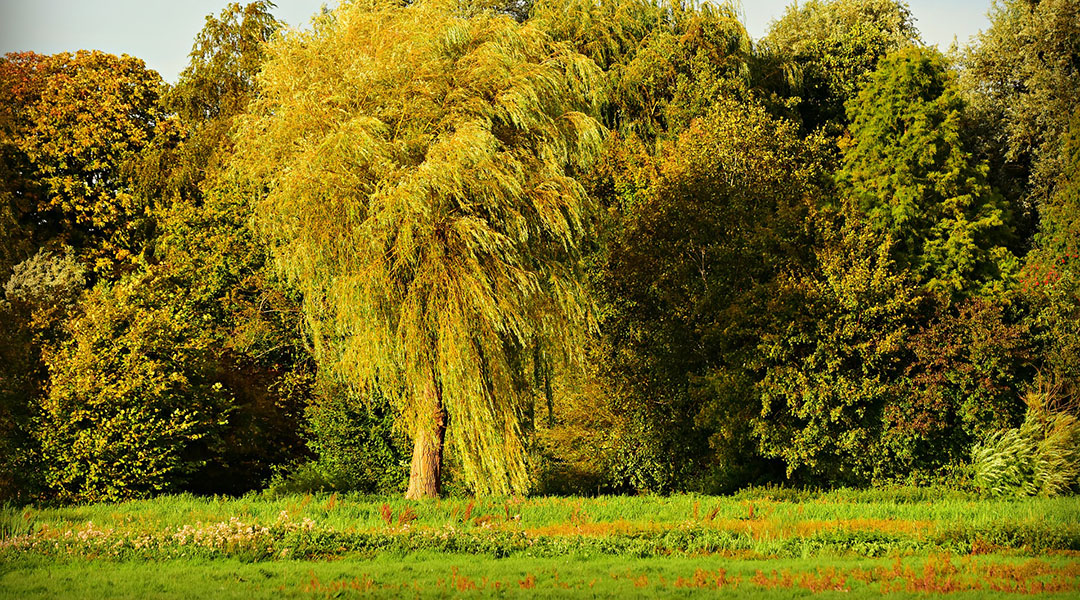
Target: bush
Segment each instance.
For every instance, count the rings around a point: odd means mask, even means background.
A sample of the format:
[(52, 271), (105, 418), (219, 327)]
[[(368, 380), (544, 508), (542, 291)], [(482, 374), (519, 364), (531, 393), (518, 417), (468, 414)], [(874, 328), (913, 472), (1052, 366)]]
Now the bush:
[(210, 362), (211, 341), (201, 332), (199, 315), (171, 308), (170, 297), (183, 291), (166, 281), (146, 275), (133, 277), (114, 285), (100, 285), (86, 295), (80, 314), (67, 323), (69, 339), (45, 356), (51, 376), (49, 391), (41, 402), (34, 434), (41, 448), (46, 484), (61, 501), (100, 501), (144, 497), (178, 487), (204, 461), (215, 436), (224, 425), (231, 400), (220, 383), (212, 380)]
[(914, 483), (943, 482), (947, 474), (967, 465), (973, 444), (989, 432), (1017, 426), (1024, 420), (1024, 404), (1020, 397), (1021, 382), (1030, 380), (1029, 365), (1032, 357), (1029, 329), (1016, 321), (1003, 302), (976, 299), (949, 307), (939, 306), (937, 317), (907, 340), (912, 357), (899, 381), (895, 401), (884, 409), (885, 430), (882, 441), (888, 450), (894, 473), (899, 479)]
[(394, 428), (395, 416), (387, 400), (378, 391), (366, 398), (346, 386), (323, 382), (318, 394), (305, 411), (310, 438), (308, 444), (318, 458), (275, 477), (267, 491), (273, 494), (337, 490), (373, 493), (400, 493), (405, 490), (408, 474), (409, 444), (404, 435)]
[(1018, 428), (1001, 430), (991, 433), (972, 450), (975, 485), (984, 493), (993, 496), (1055, 496), (1075, 487), (1080, 477), (1080, 422), (1075, 415), (1055, 407), (1055, 390), (1044, 385), (1026, 395), (1027, 413), (1024, 423)]
[(758, 383), (762, 410), (752, 421), (763, 455), (784, 461), (789, 479), (806, 483), (840, 485), (864, 485), (893, 475), (894, 464), (883, 442), (883, 413), (898, 400), (895, 382), (909, 356), (905, 340), (918, 326), (926, 299), (916, 292), (910, 272), (896, 267), (890, 257), (891, 243), (887, 236), (878, 235), (855, 215), (848, 214), (842, 224), (825, 223), (826, 244), (819, 252), (819, 267), (788, 284), (777, 297), (790, 306), (781, 313), (793, 316), (789, 322), (762, 337), (759, 349), (764, 376)]
[(0, 500), (31, 497), (40, 487), (37, 464), (38, 454), (31, 432), (34, 401), (41, 395), (49, 374), (42, 360), (43, 348), (54, 345), (62, 332), (62, 325), (83, 291), (86, 281), (84, 268), (67, 253), (57, 254), (42, 249), (37, 254), (14, 267), (11, 276), (0, 291)]

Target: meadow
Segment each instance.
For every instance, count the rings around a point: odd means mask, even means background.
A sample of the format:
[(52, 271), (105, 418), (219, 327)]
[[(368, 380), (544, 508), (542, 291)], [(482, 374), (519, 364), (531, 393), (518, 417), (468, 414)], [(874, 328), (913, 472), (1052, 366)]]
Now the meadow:
[(416, 502), (396, 498), (338, 494), (210, 498), (171, 496), (144, 501), (59, 507), (7, 507), (0, 514), (0, 598), (271, 597), (684, 597), (702, 594), (745, 597), (851, 596), (919, 597), (937, 593), (964, 598), (1036, 593), (1049, 597), (1075, 597), (1080, 589), (1080, 501), (1073, 497), (988, 500), (957, 492), (910, 488), (818, 493), (766, 488), (723, 497), (693, 495), (621, 497), (455, 498)]

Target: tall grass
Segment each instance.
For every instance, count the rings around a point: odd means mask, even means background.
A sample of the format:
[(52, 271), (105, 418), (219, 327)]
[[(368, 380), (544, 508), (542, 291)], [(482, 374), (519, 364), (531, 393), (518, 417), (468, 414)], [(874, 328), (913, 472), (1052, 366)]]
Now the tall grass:
[(269, 499), (255, 495), (233, 498), (180, 495), (112, 504), (105, 503), (57, 507), (0, 508), (0, 523), (6, 523), (11, 531), (22, 532), (27, 525), (60, 528), (93, 524), (136, 530), (174, 529), (195, 523), (227, 522), (232, 516), (249, 523), (274, 523), (283, 511), (293, 520), (311, 519), (319, 528), (340, 531), (382, 530), (403, 524), (407, 513), (411, 528), (474, 527), (484, 522), (511, 530), (551, 526), (582, 527), (589, 524), (623, 524), (630, 528), (664, 528), (683, 525), (718, 527), (722, 524), (767, 522), (795, 526), (801, 523), (864, 520), (923, 522), (927, 527), (951, 527), (959, 524), (981, 526), (994, 523), (1038, 521), (1052, 527), (1080, 524), (1080, 497), (979, 499), (965, 494), (932, 494), (920, 499), (915, 493), (849, 490), (841, 490), (824, 493), (806, 492), (792, 500), (777, 500), (763, 491), (728, 498), (691, 494), (667, 496), (576, 498), (572, 497), (451, 499), (417, 502), (394, 497), (347, 494), (294, 495)]
[(9, 504), (0, 505), (0, 542), (18, 536), (32, 534), (37, 528), (37, 523), (35, 517), (35, 511), (31, 510), (24, 510)]
[(675, 554), (750, 557), (880, 556), (934, 551), (966, 554), (1007, 550), (1035, 556), (1052, 551), (1080, 551), (1080, 497), (973, 500), (958, 498), (923, 501), (865, 501), (859, 492), (841, 491), (793, 502), (760, 497), (743, 498), (702, 496), (500, 499), (409, 501), (392, 497), (309, 495), (267, 499), (256, 496), (234, 499), (175, 496), (144, 501), (51, 508), (5, 509), (2, 519), (6, 523), (33, 522), (32, 530), (0, 541), (0, 563), (18, 557), (98, 557), (121, 560), (170, 560), (181, 557), (223, 558), (268, 561), (431, 552), (488, 556), (580, 557), (615, 556), (657, 557)]
[(1080, 422), (1075, 415), (1075, 409), (1059, 398), (1056, 386), (1043, 383), (1026, 395), (1027, 412), (1024, 423), (1018, 428), (994, 432), (973, 448), (973, 470), (975, 485), (989, 496), (1057, 496), (1075, 487), (1080, 477)]

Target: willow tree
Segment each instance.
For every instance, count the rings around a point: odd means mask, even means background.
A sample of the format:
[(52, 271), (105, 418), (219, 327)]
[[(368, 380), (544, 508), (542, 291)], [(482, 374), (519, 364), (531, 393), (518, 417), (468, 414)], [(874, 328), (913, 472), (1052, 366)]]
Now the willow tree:
[(407, 6), (382, 1), (349, 3), (316, 21), (311, 32), (290, 32), (271, 43), (260, 79), (260, 94), (240, 128), (237, 166), (261, 179), (267, 193), (255, 205), (260, 224), (275, 243), (278, 263), (301, 290), (314, 349), (322, 368), (360, 389), (378, 388), (396, 401), (414, 442), (408, 497), (437, 496), (446, 435), (460, 454), (465, 476), (478, 493), (519, 492), (528, 486), (523, 418), (533, 395), (526, 374), (538, 348), (572, 350), (588, 311), (577, 273), (586, 196), (573, 176), (600, 145), (603, 130), (592, 117), (600, 87), (596, 65), (532, 26), (461, 2), (422, 0)]

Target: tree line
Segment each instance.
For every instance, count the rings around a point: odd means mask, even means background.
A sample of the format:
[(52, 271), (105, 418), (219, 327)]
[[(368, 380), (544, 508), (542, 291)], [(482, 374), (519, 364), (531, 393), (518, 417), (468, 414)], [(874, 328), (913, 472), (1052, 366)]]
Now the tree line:
[(284, 29), (261, 0), (208, 16), (176, 85), (167, 85), (139, 59), (96, 52), (7, 54), (0, 64), (0, 497), (18, 501), (120, 500), (176, 491), (237, 494), (255, 489), (478, 494), (727, 492), (749, 485), (945, 485), (991, 493), (1053, 494), (1074, 488), (1080, 465), (1080, 1), (1002, 0), (991, 8), (990, 27), (965, 47), (942, 52), (923, 43), (907, 4), (896, 0), (815, 0), (791, 5), (760, 40), (751, 39), (732, 5), (662, 0), (350, 1), (315, 16), (309, 30)]

